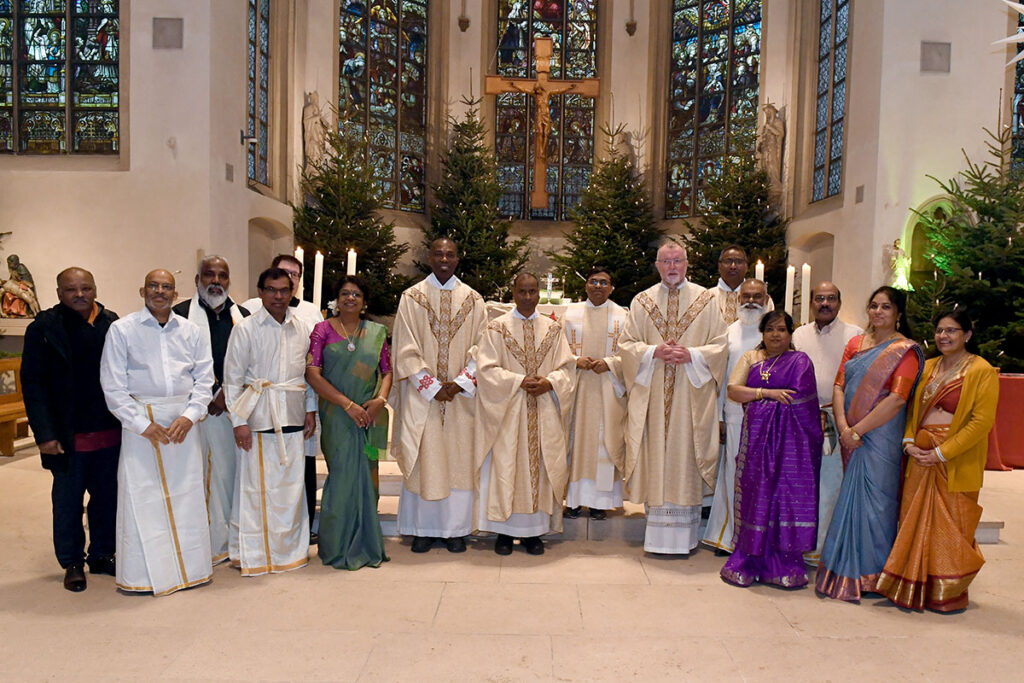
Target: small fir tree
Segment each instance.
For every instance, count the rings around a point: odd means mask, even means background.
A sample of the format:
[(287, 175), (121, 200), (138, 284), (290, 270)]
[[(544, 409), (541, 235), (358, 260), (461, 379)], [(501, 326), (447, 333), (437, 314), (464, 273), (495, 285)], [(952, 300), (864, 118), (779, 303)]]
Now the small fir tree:
[[(719, 279), (718, 260), (721, 250), (729, 244), (739, 244), (746, 249), (749, 261), (748, 277), (753, 277), (755, 264), (760, 259), (764, 265), (769, 294), (779, 303), (784, 296), (787, 259), (786, 230), (790, 220), (779, 213), (770, 200), (770, 180), (768, 174), (759, 168), (753, 153), (724, 158), (719, 175), (709, 178), (705, 190), (706, 212), (699, 224), (688, 223), (690, 233), (684, 236), (689, 262), (688, 279), (700, 284), (713, 287)], [(753, 149), (753, 145), (746, 145), (742, 149)]]
[(973, 163), (964, 153), (967, 168), (945, 183), (932, 177), (952, 200), (951, 211), (918, 213), (928, 241), (925, 257), (934, 271), (934, 277), (914, 281), (915, 290), (910, 293), (908, 310), (919, 342), (932, 344), (932, 319), (940, 310), (964, 306), (975, 324), (974, 337), (984, 358), (1005, 372), (1024, 372), (1024, 249), (1021, 244), (1020, 226), (1024, 223), (1024, 179), (1018, 171), (1011, 171), (1012, 131), (1008, 126), (998, 135), (986, 129), (991, 160), (980, 164)]
[[(485, 142), (486, 130), (479, 117), (479, 99), (462, 98), (467, 110), (462, 120), (449, 116), (450, 136), (447, 151), (442, 154), (442, 180), (434, 188), (434, 200), (431, 210), (431, 222), (423, 237), (426, 249), (437, 238), (446, 237), (452, 239), (459, 247), (458, 277), (486, 299), (507, 301), (511, 294), (511, 280), (525, 265), (529, 257), (529, 237), (510, 237), (511, 221), (501, 217), (497, 203), (502, 192), (497, 176), (497, 163), (492, 150)], [(417, 267), (425, 273), (431, 272), (428, 265), (417, 262)]]
[(616, 130), (602, 129), (608, 139), (609, 154), (607, 158), (600, 160), (578, 204), (570, 209), (569, 215), (577, 226), (565, 236), (567, 244), (561, 253), (548, 252), (559, 267), (559, 274), (563, 278), (565, 296), (578, 300), (585, 298), (584, 281), (588, 271), (595, 265), (609, 267), (617, 287), (611, 297), (617, 304), (628, 305), (634, 296), (658, 281), (658, 273), (651, 268), (656, 256), (658, 242), (665, 232), (655, 222), (648, 192), (642, 176), (621, 144), (624, 128), (621, 124)]
[[(396, 272), (399, 260), (408, 249), (408, 245), (396, 243), (393, 223), (382, 219), (378, 212), (381, 207), (379, 187), (366, 160), (366, 140), (329, 131), (326, 136), (328, 148), (319, 167), (306, 167), (301, 177), (302, 206), (292, 206), (296, 241), (310, 256), (319, 250), (324, 256), (324, 283), (323, 300), (326, 304), (330, 300), (332, 284), (346, 272), (348, 249), (353, 248), (357, 254), (357, 274), (364, 279), (370, 291), (368, 312), (375, 315), (390, 315), (395, 312), (399, 295), (410, 284), (411, 279)], [(312, 300), (312, 278), (306, 276), (307, 299)]]

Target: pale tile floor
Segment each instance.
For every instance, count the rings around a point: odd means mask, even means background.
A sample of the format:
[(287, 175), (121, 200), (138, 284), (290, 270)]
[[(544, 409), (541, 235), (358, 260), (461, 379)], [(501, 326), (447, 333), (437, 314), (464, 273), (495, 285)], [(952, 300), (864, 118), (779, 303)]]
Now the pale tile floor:
[(412, 555), (407, 544), (389, 541), (390, 564), (350, 573), (323, 567), (315, 558), (310, 566), (287, 574), (244, 579), (224, 565), (215, 569), (213, 584), (161, 598), (118, 594), (110, 577), (89, 577), (89, 590), (77, 595), (63, 590), (50, 539), (49, 474), (39, 468), (38, 458), (22, 455), (0, 463), (0, 680), (216, 679), (235, 680), (485, 681), (758, 680), (1021, 680), (1021, 649), (1024, 644), (1024, 505), (1024, 472), (987, 474), (981, 498), (988, 518), (1007, 522), (1000, 545), (983, 546), (988, 561), (972, 588), (970, 609), (957, 616), (906, 613), (874, 598), (858, 606), (817, 599), (810, 589), (790, 592), (764, 587), (741, 589), (722, 584), (717, 573), (723, 561), (705, 550), (688, 559), (646, 556), (638, 545), (617, 541), (553, 541), (543, 557), (493, 555), (489, 541), (475, 541), (463, 556), (436, 549), (424, 556)]

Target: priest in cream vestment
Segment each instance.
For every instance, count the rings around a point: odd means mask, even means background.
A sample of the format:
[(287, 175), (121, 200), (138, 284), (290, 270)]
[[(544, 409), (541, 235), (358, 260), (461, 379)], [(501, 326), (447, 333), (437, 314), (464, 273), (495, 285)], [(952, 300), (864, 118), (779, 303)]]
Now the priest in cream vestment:
[(404, 476), (398, 511), (398, 533), (413, 536), (412, 552), (427, 552), (436, 540), (443, 540), (450, 553), (466, 550), (464, 537), (473, 531), (473, 507), (475, 483), (475, 464), (472, 446), (476, 398), (476, 365), (471, 355), (487, 321), (482, 297), (453, 274), (458, 262), (457, 245), (443, 237), (433, 242), (427, 255), (432, 274), (402, 294), (395, 322), (392, 353), (397, 384), (396, 425), (392, 449)]
[(498, 534), (494, 551), (502, 556), (512, 553), (514, 537), (520, 538), (527, 553), (538, 555), (545, 551), (540, 535), (562, 529), (562, 504), (567, 478), (565, 419), (572, 402), (575, 363), (559, 323), (536, 312), (540, 289), (536, 276), (526, 273), (518, 275), (513, 286), (516, 309), (490, 322), (481, 338), (477, 354), (478, 405), (474, 448), (480, 467), (477, 528)]
[(718, 389), (722, 381), (727, 360), (726, 326), (711, 292), (686, 280), (687, 260), (685, 249), (673, 241), (659, 248), (656, 266), (663, 281), (634, 297), (618, 347), (629, 396), (624, 476), (631, 501), (646, 504), (648, 513), (644, 549), (651, 553), (687, 554), (699, 544), (700, 513), (704, 487), (714, 488), (719, 452), (719, 430), (716, 412)]
[(614, 289), (611, 272), (598, 265), (586, 276), (587, 301), (567, 306), (563, 322), (566, 337), (576, 361), (577, 388), (570, 417), (569, 472), (565, 516), (575, 518), (581, 514), (583, 506), (587, 506), (591, 519), (605, 519), (607, 510), (622, 507), (623, 499), (622, 470), (625, 452), (624, 427), (626, 401), (620, 361), (617, 354), (619, 337), (625, 322), (626, 310), (609, 299)]

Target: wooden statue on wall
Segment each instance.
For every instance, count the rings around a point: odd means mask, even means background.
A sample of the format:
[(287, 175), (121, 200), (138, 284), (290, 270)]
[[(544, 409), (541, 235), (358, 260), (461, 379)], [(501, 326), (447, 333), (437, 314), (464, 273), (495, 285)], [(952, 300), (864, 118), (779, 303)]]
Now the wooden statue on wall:
[(40, 308), (32, 276), (27, 267), (21, 263), (19, 258), (16, 254), (12, 254), (7, 257), (9, 277), (0, 284), (2, 295), (0, 302), (0, 316), (8, 318), (33, 318), (40, 312)]
[(764, 120), (758, 132), (756, 150), (759, 167), (767, 173), (771, 184), (770, 201), (777, 206), (781, 201), (783, 193), (783, 182), (782, 163), (785, 134), (785, 123), (782, 113), (769, 101), (763, 108)]

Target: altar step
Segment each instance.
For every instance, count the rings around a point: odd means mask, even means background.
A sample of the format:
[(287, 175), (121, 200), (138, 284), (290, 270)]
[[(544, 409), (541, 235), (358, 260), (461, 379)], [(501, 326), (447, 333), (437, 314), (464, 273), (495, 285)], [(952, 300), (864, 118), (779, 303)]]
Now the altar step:
[[(621, 540), (633, 542), (643, 542), (645, 530), (644, 506), (626, 502), (623, 510), (610, 511), (605, 520), (590, 520), (585, 511), (578, 519), (563, 519), (563, 532), (549, 537), (565, 540)], [(378, 468), (380, 492), (378, 510), (382, 532), (386, 537), (397, 537), (397, 512), (402, 479), (397, 463), (393, 461), (381, 461)], [(982, 519), (974, 536), (979, 544), (998, 544), (1004, 521)], [(321, 487), (326, 474), (326, 467), (323, 461), (318, 461), (318, 483)]]

